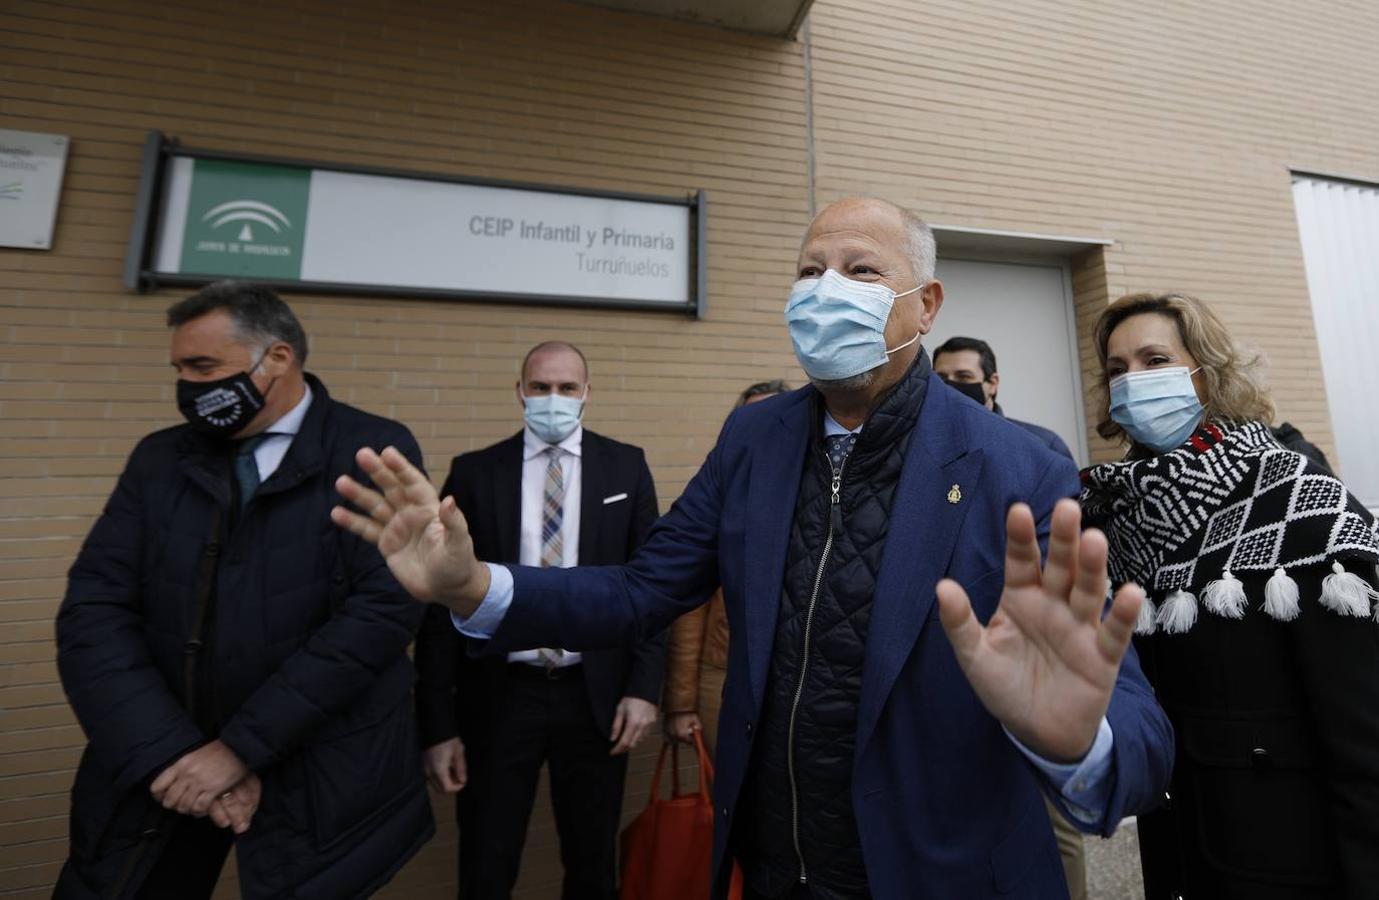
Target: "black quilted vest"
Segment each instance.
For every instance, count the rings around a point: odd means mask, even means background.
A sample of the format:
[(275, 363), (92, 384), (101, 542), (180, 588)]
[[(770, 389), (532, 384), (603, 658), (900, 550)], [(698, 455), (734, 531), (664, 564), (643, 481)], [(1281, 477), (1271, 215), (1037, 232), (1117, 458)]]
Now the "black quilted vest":
[(894, 497), (912, 431), (924, 398), (931, 366), (924, 352), (869, 417), (853, 450), (843, 465), (836, 503), (833, 498), (834, 473), (824, 449), (822, 398), (816, 398), (815, 422), (791, 527), (781, 601), (757, 738), (733, 837), (733, 848), (750, 888), (769, 897), (780, 896), (803, 879), (814, 898), (857, 898), (869, 895), (851, 792), (857, 718), (868, 625)]

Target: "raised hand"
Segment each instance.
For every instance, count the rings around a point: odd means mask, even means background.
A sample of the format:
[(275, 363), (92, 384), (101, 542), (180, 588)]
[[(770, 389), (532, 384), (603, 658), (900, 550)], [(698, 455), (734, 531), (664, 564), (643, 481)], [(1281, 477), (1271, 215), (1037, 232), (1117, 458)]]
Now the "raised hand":
[(1109, 703), (1143, 598), (1141, 588), (1128, 584), (1116, 594), (1109, 612), (1102, 616), (1107, 589), (1107, 541), (1098, 530), (1080, 533), (1080, 510), (1075, 500), (1060, 500), (1053, 512), (1047, 562), (1042, 570), (1034, 520), (1029, 507), (1017, 503), (1008, 514), (1004, 590), (997, 610), (984, 628), (976, 618), (964, 588), (947, 578), (937, 588), (941, 621), (965, 674), (982, 703), (1023, 745), (1053, 762), (1074, 762), (1089, 751)]
[(360, 512), (339, 505), (330, 514), (335, 524), (377, 545), (399, 583), (417, 600), (444, 604), (463, 617), (471, 616), (489, 589), (489, 569), (477, 560), (464, 517), (451, 497), (440, 500), (433, 484), (397, 450), (391, 446), (379, 454), (368, 448), (361, 449), (355, 458), (378, 490), (367, 488), (349, 476), (341, 476), (336, 483), (337, 490)]

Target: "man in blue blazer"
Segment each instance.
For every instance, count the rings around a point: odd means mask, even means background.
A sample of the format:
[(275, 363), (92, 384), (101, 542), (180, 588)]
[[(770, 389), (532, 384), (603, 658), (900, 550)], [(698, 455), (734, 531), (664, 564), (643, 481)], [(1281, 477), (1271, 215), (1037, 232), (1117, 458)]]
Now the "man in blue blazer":
[(849, 199), (823, 210), (806, 235), (785, 316), (796, 352), (812, 386), (735, 412), (703, 466), (626, 566), (563, 570), (494, 566), (476, 560), (463, 515), (396, 451), (361, 449), (359, 461), (380, 492), (343, 477), (337, 487), (359, 512), (337, 506), (336, 523), (378, 544), (394, 573), (416, 598), (449, 606), (457, 627), (489, 654), (527, 646), (605, 647), (655, 633), (723, 585), (732, 638), (718, 749), (715, 896), (725, 896), (731, 860), (742, 865), (750, 898), (1056, 898), (1068, 895), (1040, 790), (1088, 830), (1109, 834), (1123, 816), (1149, 806), (1168, 782), (1172, 736), (1128, 646), (1143, 592), (1126, 585), (1107, 608), (1106, 542), (1099, 533), (1080, 534), (1075, 467), (1021, 430), (946, 391), (918, 345), (942, 306), (942, 286), (933, 279), (934, 241), (922, 220), (882, 200)]

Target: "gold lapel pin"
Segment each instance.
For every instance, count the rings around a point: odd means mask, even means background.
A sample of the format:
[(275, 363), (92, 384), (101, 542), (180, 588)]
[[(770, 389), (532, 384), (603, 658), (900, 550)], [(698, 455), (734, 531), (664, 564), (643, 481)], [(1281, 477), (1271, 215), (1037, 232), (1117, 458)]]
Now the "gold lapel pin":
[(962, 494), (958, 484), (953, 484), (947, 494), (947, 501), (951, 504), (958, 504), (962, 498)]

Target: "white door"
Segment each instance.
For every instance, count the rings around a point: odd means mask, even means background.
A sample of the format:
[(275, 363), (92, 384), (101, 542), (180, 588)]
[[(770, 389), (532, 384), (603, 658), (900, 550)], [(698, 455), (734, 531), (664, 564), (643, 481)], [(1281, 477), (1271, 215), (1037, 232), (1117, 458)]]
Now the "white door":
[(984, 339), (994, 351), (1001, 380), (997, 399), (1007, 416), (1047, 427), (1064, 439), (1081, 466), (1088, 463), (1073, 311), (1066, 268), (1057, 264), (1026, 264), (940, 259), (935, 273), (944, 286), (945, 300), (933, 329), (924, 342), (930, 353), (949, 337), (962, 336)]
[(1336, 447), (1338, 474), (1357, 498), (1372, 510), (1379, 511), (1379, 456), (1373, 449), (1379, 445), (1379, 366), (1374, 357), (1379, 344), (1379, 254), (1379, 187), (1301, 176), (1294, 176), (1294, 196), (1308, 285)]

